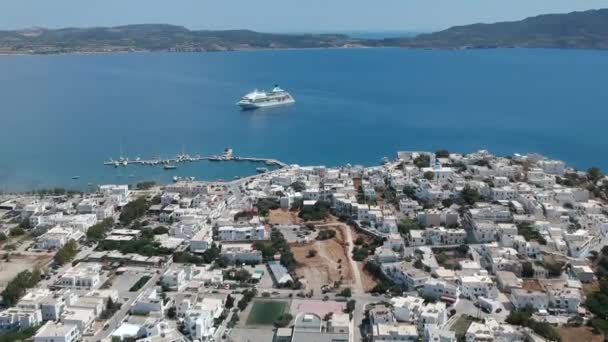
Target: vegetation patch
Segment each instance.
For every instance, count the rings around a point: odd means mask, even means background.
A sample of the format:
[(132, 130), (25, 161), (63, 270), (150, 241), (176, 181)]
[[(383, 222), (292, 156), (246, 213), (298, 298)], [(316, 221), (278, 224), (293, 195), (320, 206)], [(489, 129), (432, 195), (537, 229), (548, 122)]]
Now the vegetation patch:
[(551, 324), (544, 322), (539, 322), (532, 319), (532, 310), (527, 308), (522, 310), (515, 310), (511, 311), (509, 315), (506, 319), (506, 322), (510, 324), (528, 327), (528, 328), (532, 329), (535, 333), (551, 341), (561, 341), (561, 337), (559, 333)]
[(125, 241), (104, 240), (100, 241), (96, 249), (100, 251), (113, 250), (117, 250), (124, 254), (135, 253), (145, 256), (160, 256), (172, 254), (172, 250), (161, 246), (159, 242), (154, 240), (154, 234), (152, 230), (148, 229), (143, 229), (140, 237), (136, 239)]
[(145, 275), (147, 276), (143, 276), (128, 290), (131, 292), (136, 292), (138, 291), (145, 286), (145, 285), (151, 278), (151, 276)]
[(471, 316), (467, 315), (461, 315), (457, 320), (456, 322), (452, 324), (450, 330), (454, 332), (458, 341), (464, 341), (466, 333), (466, 332), (472, 323), (477, 321), (477, 319)]
[(527, 223), (519, 223), (521, 224), (517, 224), (517, 227), (518, 235), (522, 235), (525, 239), (526, 241), (530, 241), (533, 240), (538, 242), (539, 244), (546, 245), (546, 241), (542, 235), (531, 225)]
[(26, 293), (27, 289), (32, 288), (39, 282), (41, 274), (37, 269), (31, 272), (28, 269), (19, 273), (14, 279), (9, 282), (4, 290), (1, 294), (5, 305), (8, 307), (15, 305), (22, 296)]
[(146, 213), (150, 206), (150, 202), (149, 202), (143, 197), (141, 197), (128, 203), (122, 208), (121, 213), (119, 218), (120, 222), (124, 225), (128, 225), (129, 224), (136, 219), (142, 217)]
[(63, 265), (73, 260), (76, 255), (77, 255), (79, 250), (79, 246), (77, 242), (73, 240), (71, 240), (61, 248), (58, 251), (55, 255), (54, 258), (55, 263), (60, 264), (58, 265)]
[(86, 234), (88, 241), (99, 241), (105, 238), (106, 234), (111, 230), (114, 223), (114, 221), (112, 218), (108, 218), (92, 226), (87, 230)]

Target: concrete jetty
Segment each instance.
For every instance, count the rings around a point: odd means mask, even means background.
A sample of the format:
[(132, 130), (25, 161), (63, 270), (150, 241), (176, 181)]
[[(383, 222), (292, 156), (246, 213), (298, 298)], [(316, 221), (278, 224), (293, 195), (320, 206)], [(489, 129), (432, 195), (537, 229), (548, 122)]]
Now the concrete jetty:
[(264, 163), (267, 165), (275, 165), (282, 168), (289, 165), (276, 159), (269, 158), (251, 157), (227, 156), (202, 156), (198, 155), (194, 156), (186, 155), (179, 155), (173, 158), (161, 159), (138, 159), (132, 160), (127, 158), (111, 159), (103, 163), (105, 165), (118, 167), (119, 166), (136, 165), (159, 166), (165, 166), (179, 163), (203, 161), (210, 161), (219, 162), (223, 161), (248, 162)]

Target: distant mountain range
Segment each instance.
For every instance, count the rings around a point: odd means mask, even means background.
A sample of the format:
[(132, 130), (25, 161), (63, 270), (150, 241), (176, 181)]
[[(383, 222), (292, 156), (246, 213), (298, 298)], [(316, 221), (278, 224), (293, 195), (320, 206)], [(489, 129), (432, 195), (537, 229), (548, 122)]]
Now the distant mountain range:
[(342, 34), (281, 34), (261, 33), (248, 30), (227, 30), (223, 31), (191, 30), (178, 26), (162, 24), (146, 24), (109, 27), (50, 29), (34, 28), (22, 30), (0, 31), (0, 53), (14, 54), (19, 53), (39, 54), (52, 53), (102, 52), (169, 51), (181, 52), (196, 51), (222, 51), (256, 49), (299, 48), (377, 47), (438, 48), (499, 48), (504, 47), (608, 49), (608, 9), (603, 9), (563, 14), (551, 14), (532, 17), (520, 21), (489, 24), (477, 24), (453, 27), (443, 31), (409, 37), (382, 39), (353, 38)]
[(532, 17), (519, 21), (488, 24), (477, 24), (453, 27), (446, 30), (428, 34), (422, 34), (412, 38), (399, 38), (383, 40), (383, 44), (391, 46), (398, 46), (420, 48), (489, 48), (512, 47), (541, 48), (569, 48), (608, 49), (608, 9), (602, 9), (564, 14), (549, 14)]

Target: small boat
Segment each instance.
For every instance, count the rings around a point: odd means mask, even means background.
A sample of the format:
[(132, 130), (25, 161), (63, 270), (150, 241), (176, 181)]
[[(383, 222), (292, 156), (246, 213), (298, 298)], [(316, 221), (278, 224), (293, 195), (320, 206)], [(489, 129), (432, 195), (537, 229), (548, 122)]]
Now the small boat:
[(211, 161), (221, 161), (222, 159), (216, 155), (215, 155), (210, 158), (208, 159)]
[(173, 182), (179, 182), (181, 179), (181, 177), (175, 176), (172, 177)]
[(75, 180), (79, 179), (81, 177), (79, 176), (73, 176), (72, 179)]
[(178, 168), (174, 165), (165, 164), (163, 168), (166, 170), (172, 170)]
[(268, 169), (263, 167), (258, 167), (257, 169), (256, 167), (256, 172), (260, 173), (264, 173), (268, 172)]
[(114, 162), (114, 167), (118, 167), (119, 166), (119, 162), (117, 161)]
[(222, 156), (223, 159), (231, 159), (233, 156), (233, 149), (231, 148), (225, 148), (225, 149)]

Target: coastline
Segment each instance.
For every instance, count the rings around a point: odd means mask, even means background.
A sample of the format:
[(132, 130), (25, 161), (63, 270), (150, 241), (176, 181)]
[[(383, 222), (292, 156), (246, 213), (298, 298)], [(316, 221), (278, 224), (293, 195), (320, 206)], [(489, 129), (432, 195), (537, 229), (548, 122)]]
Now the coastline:
[(444, 51), (490, 50), (545, 50), (568, 51), (589, 51), (606, 52), (608, 49), (583, 47), (570, 47), (566, 48), (550, 47), (509, 46), (487, 47), (427, 47), (405, 46), (393, 46), (389, 45), (383, 46), (372, 46), (358, 45), (356, 46), (315, 47), (291, 47), (269, 48), (243, 48), (216, 50), (188, 51), (156, 50), (143, 50), (125, 51), (121, 50), (109, 51), (81, 51), (59, 52), (47, 53), (25, 52), (21, 51), (13, 53), (0, 52), (0, 57), (17, 56), (52, 56), (75, 55), (96, 55), (149, 54), (194, 54), (217, 53), (259, 52), (276, 51), (294, 51), (317, 50), (349, 50), (386, 49), (421, 50)]

